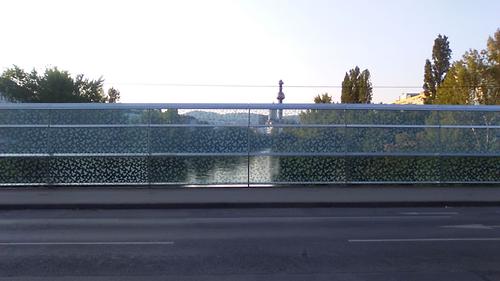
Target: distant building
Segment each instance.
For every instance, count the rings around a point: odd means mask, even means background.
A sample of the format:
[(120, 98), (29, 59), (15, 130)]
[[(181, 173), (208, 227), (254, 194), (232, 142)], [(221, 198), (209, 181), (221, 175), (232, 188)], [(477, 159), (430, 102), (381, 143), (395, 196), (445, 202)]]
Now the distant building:
[(420, 92), (422, 93), (404, 93), (393, 103), (396, 104), (413, 104), (420, 105), (424, 104), (425, 95), (424, 92)]

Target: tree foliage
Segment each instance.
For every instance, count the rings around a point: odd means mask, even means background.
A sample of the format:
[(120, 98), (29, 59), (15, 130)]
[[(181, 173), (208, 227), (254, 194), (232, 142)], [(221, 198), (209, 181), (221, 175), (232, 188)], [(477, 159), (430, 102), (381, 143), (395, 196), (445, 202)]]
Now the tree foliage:
[(2, 73), (0, 77), (0, 90), (6, 98), (12, 101), (19, 102), (48, 103), (61, 103), (102, 102), (116, 102), (119, 98), (119, 92), (114, 88), (113, 97), (106, 96), (103, 89), (103, 85), (104, 81), (102, 77), (96, 80), (86, 79), (82, 73), (73, 78), (68, 71), (60, 70), (56, 67), (46, 69), (42, 75), (35, 70), (27, 72), (17, 66), (13, 66)]
[(358, 66), (346, 73), (344, 79), (342, 83), (341, 103), (371, 103), (372, 97), (372, 84), (370, 78), (370, 72), (366, 69), (361, 72)]
[(430, 104), (435, 98), (436, 92), (436, 83), (434, 79), (433, 71), (432, 70), (432, 66), (431, 61), (427, 59), (425, 64), (424, 71), (424, 83), (423, 87), (425, 95), (425, 102), (426, 104)]
[(427, 59), (425, 64), (424, 71), (424, 85), (423, 85), (425, 96), (425, 104), (431, 104), (435, 101), (436, 97), (437, 89), (443, 82), (450, 67), (450, 61), (452, 52), (449, 45), (448, 37), (443, 35), (439, 34), (437, 38), (435, 39), (432, 52), (432, 62)]
[(108, 90), (108, 102), (111, 103), (116, 103), (120, 98), (120, 91), (112, 87), (109, 89)]
[(324, 103), (329, 104), (327, 103), (332, 103), (332, 97), (327, 94), (329, 93), (325, 93), (321, 95), (317, 95), (314, 99), (314, 102), (317, 103)]
[(446, 73), (447, 73), (450, 67), (450, 61), (452, 52), (449, 46), (448, 36), (443, 36), (439, 34), (437, 38), (435, 39), (432, 53), (433, 67), (433, 73), (435, 81), (440, 84), (444, 81)]
[(487, 105), (500, 104), (500, 61), (499, 57), (500, 49), (500, 28), (494, 36), (488, 39), (487, 47), (485, 50), (479, 51), (472, 49), (466, 52), (461, 59), (453, 63), (443, 83), (438, 87), (435, 102), (441, 104), (467, 104), (471, 105), (478, 104), (483, 104)]

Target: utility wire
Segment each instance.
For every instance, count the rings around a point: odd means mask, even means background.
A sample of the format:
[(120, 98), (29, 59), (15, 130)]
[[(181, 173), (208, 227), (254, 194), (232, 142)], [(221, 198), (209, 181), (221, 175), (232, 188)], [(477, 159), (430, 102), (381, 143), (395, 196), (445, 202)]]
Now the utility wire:
[[(174, 87), (203, 87), (226, 88), (276, 88), (279, 86), (275, 85), (239, 84), (208, 84), (186, 83), (120, 83), (106, 82), (106, 84), (118, 85), (131, 86), (151, 86)], [(398, 85), (373, 85), (372, 88), (377, 89), (422, 89), (422, 86)], [(286, 85), (285, 83), (284, 88), (336, 88), (340, 89), (343, 87), (340, 85)], [(485, 87), (489, 89), (493, 89), (500, 88), (500, 86), (464, 85), (466, 86), (460, 86), (446, 87), (442, 86), (438, 88), (472, 88)]]

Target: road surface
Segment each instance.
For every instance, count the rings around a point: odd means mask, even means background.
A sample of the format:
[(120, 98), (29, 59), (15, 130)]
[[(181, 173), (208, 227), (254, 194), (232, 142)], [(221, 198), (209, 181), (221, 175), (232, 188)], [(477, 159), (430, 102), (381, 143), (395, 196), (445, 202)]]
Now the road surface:
[(410, 281), (414, 280), (445, 281), (487, 281), (500, 280), (500, 208), (359, 208), (219, 209), (163, 210), (48, 210), (0, 211), (0, 281), (33, 280), (173, 280), (177, 281), (270, 280)]

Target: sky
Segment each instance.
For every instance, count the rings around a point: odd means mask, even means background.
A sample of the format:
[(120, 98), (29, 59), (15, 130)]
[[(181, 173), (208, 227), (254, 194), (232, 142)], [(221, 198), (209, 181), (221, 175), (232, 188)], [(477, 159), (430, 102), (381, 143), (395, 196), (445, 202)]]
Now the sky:
[[(340, 100), (340, 89), (318, 87), (324, 85), (337, 86), (341, 84), (346, 71), (356, 66), (370, 70), (374, 87), (373, 102), (392, 103), (402, 92), (419, 92), (422, 84), (425, 59), (430, 58), (434, 39), (439, 34), (448, 35), (454, 60), (459, 59), (467, 49), (485, 49), (487, 39), (500, 27), (500, 0), (359, 0), (355, 1), (317, 0), (175, 0), (168, 1), (140, 0), (88, 0), (84, 1), (64, 0), (0, 0), (0, 24), (1, 28), (0, 53), (0, 71), (15, 64), (28, 70), (56, 66), (75, 75), (81, 73), (92, 79), (104, 77), (106, 88), (114, 87), (121, 91), (121, 102), (158, 103), (269, 103), (276, 102), (278, 80), (284, 80), (285, 103), (310, 103), (317, 94), (328, 92), (336, 103)], [(271, 87), (217, 87), (213, 85), (246, 85)]]

